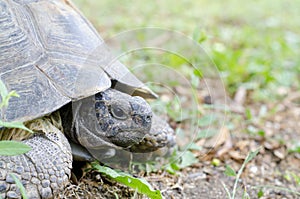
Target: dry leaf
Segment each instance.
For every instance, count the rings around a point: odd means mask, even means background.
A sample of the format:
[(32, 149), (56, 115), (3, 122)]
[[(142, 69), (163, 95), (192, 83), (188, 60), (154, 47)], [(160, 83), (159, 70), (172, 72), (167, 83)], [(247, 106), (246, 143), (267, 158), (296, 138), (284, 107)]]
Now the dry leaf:
[(234, 98), (234, 102), (238, 105), (242, 106), (244, 103), (246, 98), (247, 92), (246, 88), (245, 88), (242, 86), (240, 86), (235, 94)]
[(281, 159), (284, 159), (286, 155), (286, 150), (282, 147), (280, 148), (273, 151), (273, 152), (275, 156)]
[(228, 139), (231, 139), (230, 134), (228, 128), (224, 126), (220, 129), (219, 133), (208, 139), (206, 141), (204, 144), (204, 147), (208, 148), (212, 148), (216, 149), (217, 148), (221, 145), (225, 143)]
[(237, 161), (243, 160), (247, 157), (246, 156), (241, 154), (240, 152), (236, 151), (229, 151), (229, 154), (231, 158)]

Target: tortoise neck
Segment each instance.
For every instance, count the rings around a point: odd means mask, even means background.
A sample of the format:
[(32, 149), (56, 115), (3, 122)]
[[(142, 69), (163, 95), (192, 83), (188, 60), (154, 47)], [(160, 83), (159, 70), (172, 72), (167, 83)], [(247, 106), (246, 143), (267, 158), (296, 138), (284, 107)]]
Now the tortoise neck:
[(73, 142), (78, 143), (78, 142), (75, 125), (74, 124), (74, 120), (72, 110), (72, 104), (71, 102), (65, 105), (59, 110), (61, 117), (63, 129), (63, 133), (65, 134), (67, 138), (71, 139)]

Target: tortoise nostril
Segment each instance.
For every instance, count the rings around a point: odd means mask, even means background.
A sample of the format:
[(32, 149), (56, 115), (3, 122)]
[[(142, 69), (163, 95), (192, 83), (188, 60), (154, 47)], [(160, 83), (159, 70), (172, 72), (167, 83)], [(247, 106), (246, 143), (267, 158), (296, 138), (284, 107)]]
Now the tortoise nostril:
[(145, 115), (145, 121), (147, 122), (151, 122), (152, 116), (151, 115), (147, 115), (146, 117)]

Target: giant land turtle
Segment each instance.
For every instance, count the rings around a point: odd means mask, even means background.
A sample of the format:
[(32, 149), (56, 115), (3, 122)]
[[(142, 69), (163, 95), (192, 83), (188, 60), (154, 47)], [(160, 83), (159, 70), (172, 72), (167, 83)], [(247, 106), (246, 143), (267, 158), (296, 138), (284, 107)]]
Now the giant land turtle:
[(32, 150), (23, 155), (15, 156), (0, 156), (0, 197), (5, 198), (20, 198), (20, 193), (9, 173), (14, 173), (22, 182), (29, 198), (50, 198), (62, 189), (69, 180), (73, 158), (84, 160), (96, 159), (101, 160), (114, 156), (119, 149), (134, 152), (149, 152), (165, 146), (173, 141), (173, 131), (167, 124), (152, 113), (151, 108), (144, 98), (150, 98), (156, 95), (141, 82), (122, 64), (116, 60), (112, 60), (103, 40), (92, 26), (68, 0), (2, 0), (0, 4), (0, 78), (10, 90), (15, 90), (21, 97), (10, 99), (8, 107), (0, 112), (1, 120), (8, 122), (20, 121), (25, 123), (27, 127), (34, 131), (34, 135), (19, 129), (10, 129), (0, 128), (0, 140), (19, 140), (31, 146)]

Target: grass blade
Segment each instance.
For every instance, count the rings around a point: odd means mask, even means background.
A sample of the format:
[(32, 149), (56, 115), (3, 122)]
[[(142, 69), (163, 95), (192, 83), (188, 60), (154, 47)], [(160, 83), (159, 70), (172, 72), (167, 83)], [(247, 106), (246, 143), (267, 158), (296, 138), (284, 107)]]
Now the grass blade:
[(300, 197), (300, 192), (298, 191), (289, 189), (284, 187), (269, 185), (262, 185), (260, 186), (256, 186), (253, 188), (260, 189), (264, 188), (268, 189), (272, 189), (279, 190), (294, 194)]
[(258, 153), (260, 150), (260, 146), (259, 148), (252, 152), (252, 151), (248, 154), (242, 165), (237, 174), (234, 185), (232, 193), (232, 199), (236, 198), (235, 197), (237, 186), (238, 182), (246, 164), (252, 160)]
[(23, 199), (28, 199), (25, 188), (24, 187), (20, 181), (15, 175), (11, 173), (10, 175), (11, 175), (20, 191)]
[(229, 190), (225, 184), (221, 181), (222, 185), (226, 192), (229, 199), (231, 199), (231, 195)]

